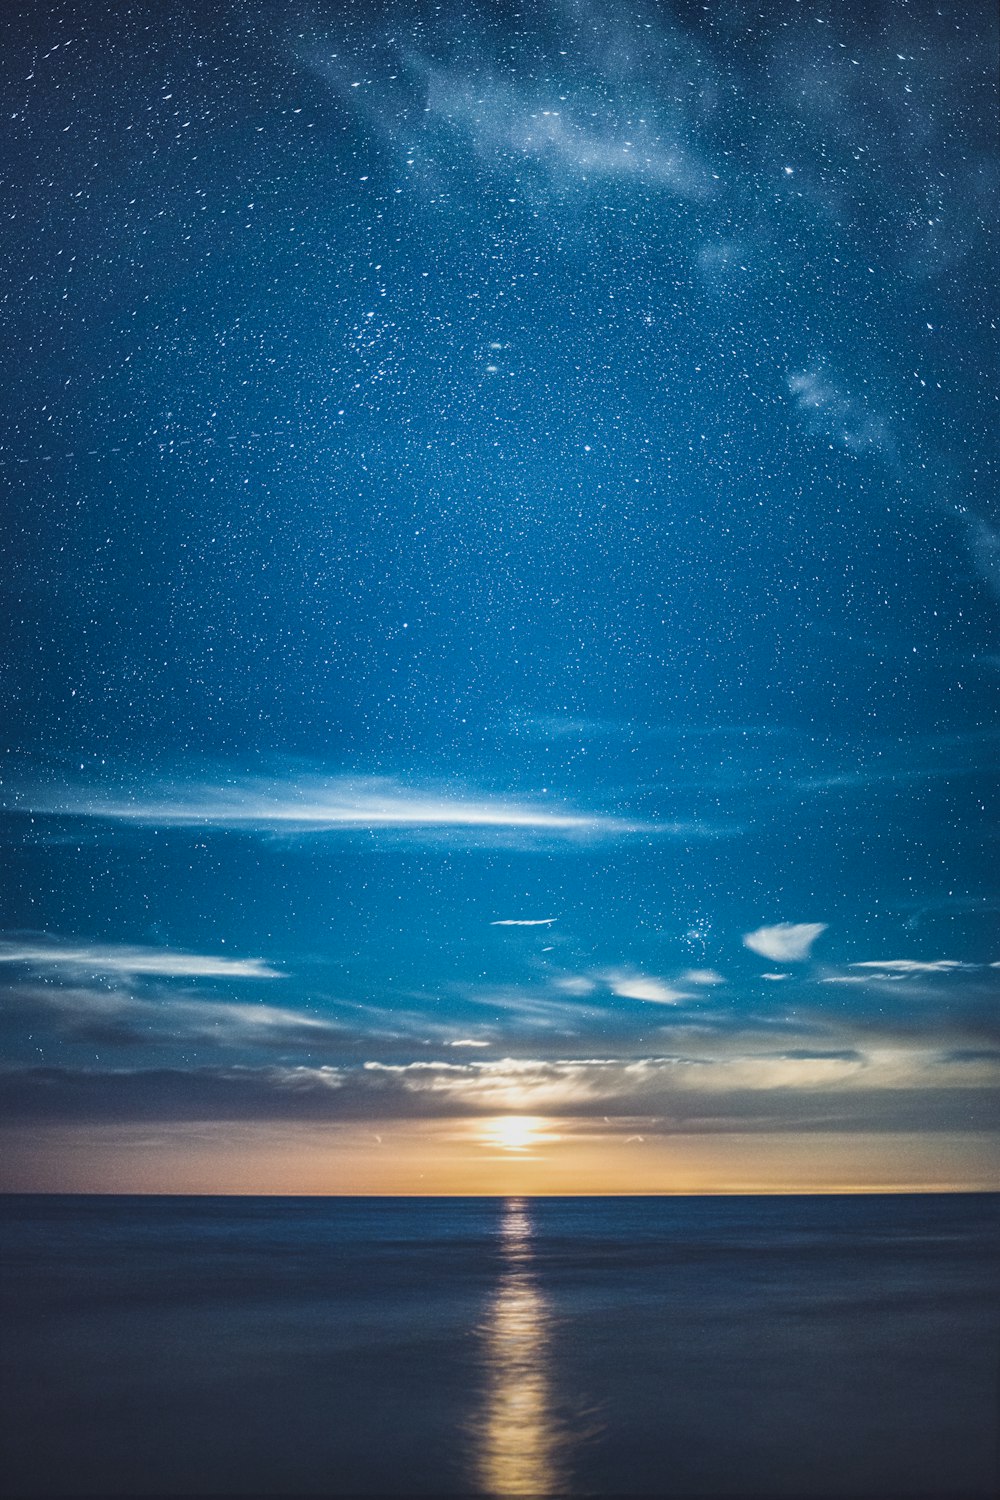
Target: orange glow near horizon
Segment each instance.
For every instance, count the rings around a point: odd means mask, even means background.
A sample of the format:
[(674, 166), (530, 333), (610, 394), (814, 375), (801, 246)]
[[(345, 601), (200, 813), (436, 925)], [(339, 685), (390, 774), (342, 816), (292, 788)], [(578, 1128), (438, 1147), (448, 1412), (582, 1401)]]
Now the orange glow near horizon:
[(550, 1131), (552, 1123), (538, 1117), (515, 1115), (508, 1115), (477, 1122), (476, 1129), (479, 1137), (483, 1143), (509, 1153), (525, 1153), (560, 1139)]
[(323, 1125), (281, 1122), (225, 1122), (82, 1126), (48, 1125), (7, 1129), (0, 1140), (0, 1190), (11, 1192), (490, 1196), (919, 1191), (996, 1191), (1000, 1186), (997, 1138), (983, 1133), (658, 1133), (630, 1122), (512, 1115), (449, 1120), (358, 1122)]

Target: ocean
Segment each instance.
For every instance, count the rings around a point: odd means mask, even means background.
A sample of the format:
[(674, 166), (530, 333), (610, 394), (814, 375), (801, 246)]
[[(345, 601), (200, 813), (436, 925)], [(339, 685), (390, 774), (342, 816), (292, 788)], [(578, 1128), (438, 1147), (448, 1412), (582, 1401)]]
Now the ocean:
[(10, 1196), (2, 1199), (3, 1311), (0, 1405), (5, 1493), (32, 1495), (651, 1495), (677, 1497), (992, 1496), (997, 1491), (1000, 1194), (863, 1196), (457, 1199)]

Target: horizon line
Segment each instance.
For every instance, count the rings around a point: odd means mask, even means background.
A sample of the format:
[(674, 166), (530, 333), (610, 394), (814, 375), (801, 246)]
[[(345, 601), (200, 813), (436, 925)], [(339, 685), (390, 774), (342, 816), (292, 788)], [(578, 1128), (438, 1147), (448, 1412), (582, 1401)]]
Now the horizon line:
[(175, 1198), (311, 1199), (446, 1200), (470, 1199), (504, 1201), (534, 1199), (603, 1199), (650, 1198), (887, 1196), (920, 1195), (924, 1196), (965, 1195), (1000, 1196), (1000, 1187), (934, 1184), (917, 1186), (889, 1185), (778, 1189), (766, 1188), (724, 1188), (590, 1193), (568, 1192), (497, 1192), (493, 1193), (421, 1192), (374, 1193), (354, 1192), (217, 1192), (170, 1190), (145, 1192), (109, 1191), (94, 1189), (0, 1189), (0, 1199), (20, 1197)]

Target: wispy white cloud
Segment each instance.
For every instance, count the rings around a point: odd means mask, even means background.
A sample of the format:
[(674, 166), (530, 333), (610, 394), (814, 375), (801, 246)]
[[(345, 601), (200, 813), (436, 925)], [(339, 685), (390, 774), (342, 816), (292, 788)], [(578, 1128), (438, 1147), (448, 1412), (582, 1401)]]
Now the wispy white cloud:
[[(573, 1), (541, 7), (532, 26), (547, 55), (540, 68), (526, 34), (515, 51), (492, 48), (490, 34), (480, 33), (477, 49), (457, 51), (449, 22), (425, 28), (420, 41), (368, 24), (356, 31), (342, 20), (327, 42), (290, 36), (291, 49), (397, 159), (402, 179), (411, 191), (439, 189), (445, 161), (453, 168), (468, 157), (475, 165), (482, 192), (492, 175), (497, 189), (537, 200), (543, 194), (563, 196), (611, 182), (640, 189), (657, 188), (679, 201), (703, 201), (718, 191), (721, 173), (710, 165), (704, 126), (718, 100), (718, 77), (708, 55), (698, 51), (688, 29), (671, 26), (654, 10), (643, 18), (593, 9), (585, 16)], [(381, 57), (377, 88), (370, 87), (373, 50)]]
[(514, 83), (479, 70), (472, 73), (412, 60), (411, 67), (422, 69), (426, 83), (426, 109), (430, 119), (462, 133), (478, 156), (497, 166), (531, 165), (565, 185), (610, 179), (660, 187), (683, 198), (700, 199), (710, 195), (715, 184), (711, 173), (695, 153), (681, 117), (667, 118), (651, 97), (648, 108), (637, 105), (634, 80), (616, 101), (609, 97), (608, 77), (583, 81), (577, 76), (543, 86), (524, 78)]
[(827, 927), (827, 923), (796, 923), (782, 922), (768, 926), (763, 926), (743, 936), (743, 943), (748, 949), (765, 957), (780, 962), (797, 962), (807, 959), (814, 942)]
[(902, 974), (917, 974), (944, 973), (975, 969), (980, 965), (954, 960), (921, 961), (910, 959), (894, 959), (892, 960), (873, 960), (853, 962), (851, 968)]
[(261, 1044), (313, 1043), (323, 1037), (332, 1038), (340, 1030), (328, 1019), (291, 1008), (255, 1003), (224, 1002), (162, 991), (154, 995), (137, 995), (122, 988), (38, 984), (17, 989), (9, 998), (9, 1005), (36, 1018), (46, 1017), (60, 1037), (71, 1040), (98, 1041), (108, 1045), (138, 1047), (165, 1046), (182, 1048), (194, 1041), (239, 1048)]
[(825, 370), (814, 368), (793, 373), (788, 376), (788, 389), (813, 430), (833, 440), (852, 452), (874, 451), (884, 455), (892, 455), (895, 445), (887, 422), (862, 399), (849, 393)]
[(553, 740), (589, 740), (594, 739), (630, 742), (645, 731), (645, 726), (637, 726), (630, 721), (606, 718), (575, 716), (556, 714), (528, 714), (516, 712), (510, 716), (511, 733), (516, 737), (542, 740), (547, 743)]
[[(848, 390), (828, 369), (818, 366), (791, 373), (787, 378), (788, 389), (812, 433), (851, 452), (878, 454), (890, 471), (935, 510), (958, 520), (962, 528), (966, 547), (978, 578), (996, 595), (1000, 595), (1000, 530), (993, 519), (982, 515), (954, 495), (955, 484), (946, 464), (939, 463), (940, 473), (930, 480), (924, 462), (917, 466), (906, 442), (898, 440), (888, 419), (869, 398)], [(899, 781), (922, 779), (926, 773), (921, 768), (898, 769), (891, 778)]]
[[(849, 10), (831, 13), (825, 29), (841, 44), (818, 50), (807, 26), (766, 28), (773, 104), (787, 116), (786, 129), (775, 134), (784, 152), (794, 151), (796, 182), (827, 220), (852, 225), (854, 250), (859, 253), (858, 231), (867, 223), (876, 237), (869, 251), (912, 286), (930, 277), (937, 283), (981, 242), (981, 227), (989, 221), (996, 180), (993, 144), (981, 129), (982, 114), (973, 101), (994, 78), (983, 66), (981, 48), (950, 45), (951, 15), (945, 7), (909, 7), (885, 7), (878, 38), (858, 35)], [(912, 127), (912, 100), (933, 97), (952, 101), (952, 108), (923, 111), (918, 129)], [(874, 193), (895, 211), (872, 218), (864, 212)], [(852, 172), (853, 162), (863, 163), (863, 170)]]
[(606, 1001), (596, 993), (598, 987), (591, 982), (586, 986), (568, 986), (554, 980), (551, 985), (525, 986), (516, 985), (472, 984), (462, 986), (460, 991), (463, 1001), (478, 1007), (488, 1007), (491, 1023), (501, 1021), (506, 1034), (532, 1035), (537, 1041), (538, 1035), (562, 1036), (598, 1033), (607, 1020)]
[(152, 789), (115, 794), (102, 790), (39, 791), (16, 799), (20, 809), (164, 827), (199, 827), (301, 833), (346, 830), (508, 830), (586, 836), (614, 835), (674, 830), (627, 818), (493, 796), (469, 796), (436, 787), (419, 790), (388, 778), (357, 779), (302, 773), (269, 779), (232, 777), (212, 782), (181, 781)]
[(1000, 528), (991, 521), (970, 512), (963, 512), (969, 549), (978, 574), (995, 595), (1000, 595)]
[(620, 967), (584, 974), (563, 974), (551, 979), (552, 988), (560, 993), (576, 997), (592, 995), (602, 989), (618, 997), (665, 1005), (674, 1005), (697, 998), (687, 986), (706, 989), (725, 983), (724, 977), (711, 969), (688, 970), (682, 974), (677, 982), (624, 967)]
[(280, 973), (258, 958), (237, 958), (220, 955), (200, 955), (176, 950), (118, 944), (63, 943), (49, 937), (0, 939), (0, 963), (18, 964), (34, 969), (52, 967), (66, 971), (124, 976), (150, 975), (185, 978), (279, 978)]
[(675, 1004), (693, 998), (690, 994), (677, 989), (660, 978), (620, 971), (612, 971), (604, 976), (612, 992), (620, 997), (661, 1004)]
[(554, 988), (563, 993), (575, 996), (580, 996), (593, 993), (597, 987), (596, 981), (585, 975), (565, 975), (557, 978), (553, 981)]

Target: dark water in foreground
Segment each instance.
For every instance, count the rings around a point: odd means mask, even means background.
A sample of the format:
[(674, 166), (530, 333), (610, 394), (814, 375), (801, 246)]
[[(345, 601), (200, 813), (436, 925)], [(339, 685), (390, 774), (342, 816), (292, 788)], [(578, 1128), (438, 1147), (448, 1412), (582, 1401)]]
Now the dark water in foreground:
[(996, 1291), (1000, 1195), (871, 1197), (461, 1200), (457, 1199), (3, 1198), (4, 1299), (0, 1410), (7, 1493), (636, 1494), (720, 1496), (993, 1495), (996, 1486), (999, 1325)]

